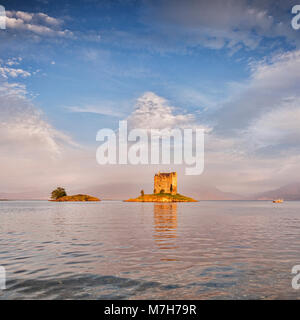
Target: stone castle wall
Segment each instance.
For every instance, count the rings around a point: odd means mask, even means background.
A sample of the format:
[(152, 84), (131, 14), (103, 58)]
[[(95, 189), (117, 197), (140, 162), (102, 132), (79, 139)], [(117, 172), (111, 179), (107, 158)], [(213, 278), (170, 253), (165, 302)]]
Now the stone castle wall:
[(176, 172), (166, 173), (159, 173), (154, 175), (154, 194), (160, 193), (162, 189), (165, 193), (177, 194), (177, 174)]

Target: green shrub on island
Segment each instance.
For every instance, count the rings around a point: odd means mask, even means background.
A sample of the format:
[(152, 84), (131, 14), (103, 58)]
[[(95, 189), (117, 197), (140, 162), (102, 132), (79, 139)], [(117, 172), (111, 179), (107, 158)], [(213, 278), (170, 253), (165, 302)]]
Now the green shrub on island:
[(56, 200), (62, 197), (67, 196), (67, 194), (64, 188), (60, 187), (57, 187), (56, 189), (52, 191), (51, 195), (51, 199), (54, 200)]
[(52, 191), (51, 196), (51, 201), (59, 202), (74, 201), (100, 201), (100, 199), (98, 198), (83, 194), (79, 194), (73, 195), (68, 196), (64, 188), (60, 187), (59, 187)]

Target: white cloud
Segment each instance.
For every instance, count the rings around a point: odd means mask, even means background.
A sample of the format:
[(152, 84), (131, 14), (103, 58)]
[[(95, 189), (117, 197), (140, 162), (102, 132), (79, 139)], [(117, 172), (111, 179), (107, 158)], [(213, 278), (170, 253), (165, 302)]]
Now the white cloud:
[(55, 129), (43, 119), (41, 112), (33, 106), (33, 104), (26, 97), (27, 92), (25, 86), (22, 86), (16, 83), (3, 83), (0, 88), (0, 141), (1, 149), (4, 153), (4, 149), (12, 150), (25, 156), (37, 151), (40, 152), (45, 151), (47, 156), (60, 154), (61, 148), (61, 144), (75, 145), (69, 137), (61, 132)]
[(136, 108), (128, 118), (128, 123), (129, 127), (145, 129), (169, 129), (179, 127), (179, 128), (195, 125), (195, 117), (191, 114), (184, 114), (176, 113), (176, 108), (170, 105), (168, 101), (164, 98), (159, 96), (152, 92), (145, 92), (142, 96), (138, 98), (136, 104)]
[(238, 84), (231, 97), (210, 119), (219, 121), (213, 131), (206, 139), (206, 171), (211, 180), (216, 181), (217, 185), (227, 191), (241, 192), (245, 193), (263, 191), (299, 180), (300, 168), (299, 156), (300, 148), (299, 142), (300, 138), (300, 93), (299, 89), (300, 77), (300, 50), (279, 54), (271, 58), (252, 65), (251, 79), (242, 85)]
[(27, 93), (26, 86), (23, 84), (18, 83), (14, 83), (2, 82), (0, 86), (0, 96), (5, 96), (3, 95), (12, 96), (17, 96), (22, 97), (26, 95)]
[(22, 20), (24, 23), (39, 24), (43, 24), (51, 26), (58, 26), (62, 24), (64, 22), (60, 19), (58, 19), (50, 16), (44, 13), (33, 13), (21, 11), (6, 11), (6, 14), (8, 18), (14, 18)]
[[(151, 129), (149, 128), (158, 129), (166, 128), (168, 129), (178, 127), (176, 128), (190, 127), (196, 125), (194, 114), (183, 113), (180, 109), (170, 105), (168, 100), (152, 92), (146, 92), (136, 99), (136, 100), (134, 109), (127, 118), (129, 127), (133, 128), (137, 128)], [(67, 109), (72, 112), (83, 113), (92, 113), (102, 115), (111, 116), (119, 118), (124, 118), (124, 117), (132, 107), (132, 103), (128, 101), (113, 102), (109, 101), (101, 101), (100, 103), (91, 105), (77, 106), (68, 106)]]
[(18, 18), (24, 20), (22, 21), (28, 22), (32, 21), (33, 15), (35, 14), (19, 11), (15, 11), (17, 12), (11, 11), (7, 11), (7, 13), (6, 13), (8, 17), (12, 17), (14, 15)]
[(280, 106), (286, 101), (294, 102), (300, 98), (299, 84), (300, 82), (300, 50), (290, 52), (276, 55), (268, 61), (263, 61), (255, 64), (251, 64), (252, 72), (250, 79), (242, 86), (238, 84), (233, 96), (228, 99), (221, 109), (215, 115), (215, 119), (219, 121), (215, 129), (220, 133), (225, 134), (239, 130), (245, 130), (251, 123), (265, 114)]
[(24, 31), (37, 34), (37, 35), (44, 36), (72, 37), (73, 33), (66, 29), (61, 31), (60, 27), (63, 22), (62, 20), (51, 17), (43, 13), (32, 13), (20, 11), (7, 11), (6, 14), (7, 15), (6, 22), (6, 27), (8, 30), (11, 29), (17, 31)]
[(9, 59), (5, 62), (4, 63), (1, 59), (0, 62), (0, 77), (6, 79), (9, 77), (16, 78), (20, 76), (21, 77), (25, 78), (31, 76), (31, 73), (27, 71), (17, 67), (14, 66), (19, 65), (22, 60), (22, 58), (11, 58), (13, 59)]
[[(92, 153), (90, 154), (71, 139), (71, 137), (53, 127), (43, 116), (42, 112), (34, 106), (32, 102), (27, 96), (26, 86), (15, 83), (6, 83), (0, 84), (0, 166), (3, 168), (0, 183), (0, 192), (25, 192), (33, 190), (37, 195), (40, 192), (48, 194), (57, 184), (68, 185), (75, 181), (93, 180), (92, 170), (88, 169), (95, 161)], [(86, 170), (81, 170), (84, 162)]]
[(232, 54), (243, 47), (250, 49), (255, 49), (264, 37), (270, 38), (283, 37), (291, 42), (300, 44), (299, 38), (292, 29), (290, 25), (291, 18), (290, 11), (292, 7), (292, 0), (283, 1), (275, 6), (273, 1), (269, 0), (262, 1), (232, 0), (188, 0), (184, 1), (176, 0), (168, 0), (164, 1), (158, 6), (155, 0), (146, 1), (146, 8), (142, 10), (141, 21), (145, 23), (154, 32), (158, 32), (165, 37), (165, 42), (173, 46), (180, 41), (180, 44), (192, 48), (198, 46), (202, 46), (214, 49), (228, 48)]
[[(110, 116), (119, 118), (123, 116), (124, 115), (122, 112), (118, 111), (114, 103), (107, 101), (106, 102), (102, 102), (98, 104), (94, 105), (76, 106), (68, 106), (67, 108), (70, 112), (81, 113), (90, 113), (102, 115), (106, 116)], [(122, 109), (120, 107), (120, 105), (118, 109)]]
[(15, 65), (19, 65), (22, 60), (22, 58), (20, 57), (16, 58), (11, 58), (7, 60), (6, 65), (11, 66)]
[(2, 78), (6, 78), (10, 77), (15, 78), (19, 76), (23, 77), (24, 78), (29, 77), (31, 74), (28, 72), (24, 70), (19, 68), (15, 68), (5, 67), (0, 66), (0, 76), (4, 77)]
[(300, 97), (291, 101), (287, 101), (278, 107), (264, 114), (250, 125), (246, 135), (249, 141), (257, 148), (275, 147), (286, 150), (290, 148), (297, 148), (297, 153), (299, 152), (300, 146), (299, 142), (300, 140)]
[(64, 22), (60, 19), (54, 18), (47, 15), (48, 14), (41, 13), (37, 13), (35, 16), (33, 13), (33, 17), (37, 17), (46, 24), (52, 26), (58, 26), (62, 24)]

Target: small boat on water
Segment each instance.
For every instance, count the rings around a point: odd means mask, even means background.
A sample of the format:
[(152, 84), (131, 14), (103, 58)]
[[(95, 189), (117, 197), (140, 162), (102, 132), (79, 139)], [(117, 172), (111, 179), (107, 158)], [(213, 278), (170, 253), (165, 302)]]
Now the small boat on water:
[(277, 199), (272, 201), (274, 202), (272, 203), (282, 203), (285, 201), (282, 199)]

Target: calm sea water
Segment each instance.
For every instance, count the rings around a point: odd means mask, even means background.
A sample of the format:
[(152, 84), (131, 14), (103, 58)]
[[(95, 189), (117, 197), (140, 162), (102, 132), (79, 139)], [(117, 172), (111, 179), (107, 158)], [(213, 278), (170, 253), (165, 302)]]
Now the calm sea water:
[(277, 206), (271, 202), (219, 201), (205, 201), (197, 203), (168, 204), (148, 203), (126, 203), (115, 201), (103, 201), (99, 203), (54, 203), (45, 201), (15, 201), (11, 202), (0, 202), (0, 265), (5, 267), (7, 275), (6, 290), (0, 291), (0, 299), (232, 299), (299, 299), (300, 291), (294, 290), (291, 285), (292, 276), (291, 271), (293, 266), (300, 263), (300, 202), (286, 202)]

